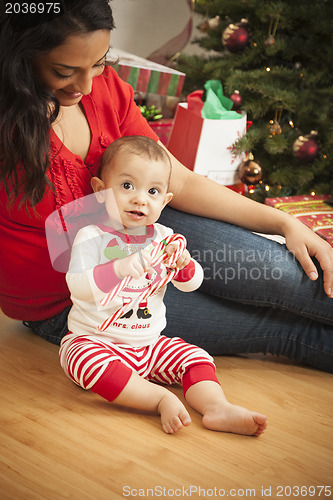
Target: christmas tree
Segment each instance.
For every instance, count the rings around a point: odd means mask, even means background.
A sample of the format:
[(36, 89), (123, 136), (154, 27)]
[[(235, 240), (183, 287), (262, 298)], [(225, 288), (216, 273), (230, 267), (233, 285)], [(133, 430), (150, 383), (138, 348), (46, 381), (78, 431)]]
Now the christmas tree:
[(251, 0), (197, 0), (195, 9), (204, 16), (201, 28), (205, 35), (194, 42), (209, 51), (207, 57), (180, 55), (177, 68), (186, 73), (185, 88), (186, 93), (203, 88), (206, 80), (217, 79), (222, 82), (225, 95), (232, 98), (235, 108), (246, 110), (248, 117), (253, 123), (247, 133), (237, 144), (238, 151), (246, 151), (252, 153), (254, 162), (262, 172), (262, 180), (249, 189), (250, 196), (262, 202), (267, 197), (314, 193), (319, 194), (328, 193), (333, 194), (333, 53), (332, 34), (333, 2), (326, 0), (279, 0), (273, 1)]

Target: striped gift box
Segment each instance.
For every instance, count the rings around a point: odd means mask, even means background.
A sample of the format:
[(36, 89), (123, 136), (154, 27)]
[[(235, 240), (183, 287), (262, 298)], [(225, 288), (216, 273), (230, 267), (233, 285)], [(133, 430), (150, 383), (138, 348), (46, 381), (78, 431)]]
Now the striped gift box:
[(183, 86), (185, 78), (185, 74), (173, 69), (153, 62), (135, 55), (123, 51), (118, 49), (112, 49), (112, 61), (118, 56), (119, 62), (113, 66), (121, 78), (132, 86), (134, 90), (138, 92), (179, 97), (181, 96)]

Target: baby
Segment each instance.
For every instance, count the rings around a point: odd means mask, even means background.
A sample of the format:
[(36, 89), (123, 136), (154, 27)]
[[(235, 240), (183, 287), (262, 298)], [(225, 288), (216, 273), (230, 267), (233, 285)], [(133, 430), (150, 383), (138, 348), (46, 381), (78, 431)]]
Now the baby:
[(169, 188), (171, 165), (167, 151), (150, 138), (130, 135), (117, 140), (108, 147), (103, 156), (100, 177), (92, 177), (92, 187), (99, 202), (104, 204), (109, 217), (105, 223), (85, 227), (78, 232), (73, 247), (67, 279), (73, 303), (68, 320), (69, 332), (62, 340), (60, 351), (61, 364), (67, 374), (75, 383), (100, 395), (109, 401), (132, 408), (160, 413), (163, 431), (173, 433), (190, 424), (190, 415), (178, 397), (161, 384), (182, 383), (185, 398), (189, 405), (203, 415), (203, 426), (212, 430), (259, 436), (265, 431), (267, 425), (266, 416), (228, 403), (216, 376), (213, 358), (201, 348), (187, 343), (178, 337), (172, 338), (160, 335), (166, 324), (163, 297), (169, 280), (181, 291), (192, 291), (199, 287), (203, 278), (202, 268), (188, 253), (185, 240), (181, 235), (174, 235), (172, 230), (156, 223), (163, 208), (173, 198)]

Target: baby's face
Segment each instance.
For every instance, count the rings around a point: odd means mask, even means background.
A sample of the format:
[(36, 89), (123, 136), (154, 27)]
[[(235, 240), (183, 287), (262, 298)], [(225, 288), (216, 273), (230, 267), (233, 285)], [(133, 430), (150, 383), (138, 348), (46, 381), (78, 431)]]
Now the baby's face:
[[(122, 223), (126, 227), (130, 227), (146, 226), (157, 221), (163, 208), (172, 199), (172, 194), (167, 192), (170, 168), (166, 163), (160, 160), (154, 160), (145, 158), (138, 155), (125, 152), (120, 152), (114, 157), (112, 166), (107, 166), (103, 180), (106, 191), (112, 188), (112, 193), (116, 201)], [(107, 198), (106, 201), (106, 207), (109, 213)], [(112, 210), (112, 202), (109, 210)]]

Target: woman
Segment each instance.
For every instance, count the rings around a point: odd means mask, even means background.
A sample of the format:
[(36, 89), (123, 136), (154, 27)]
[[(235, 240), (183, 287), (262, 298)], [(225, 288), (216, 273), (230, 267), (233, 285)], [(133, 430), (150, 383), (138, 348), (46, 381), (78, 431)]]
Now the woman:
[[(97, 172), (102, 153), (111, 142), (124, 135), (146, 135), (158, 140), (133, 103), (133, 89), (119, 79), (112, 68), (105, 68), (105, 59), (113, 26), (112, 12), (106, 0), (75, 2), (59, 15), (52, 15), (46, 22), (32, 14), (29, 26), (21, 26), (10, 16), (1, 19), (0, 46), (5, 48), (0, 57), (0, 153), (1, 175), (0, 200), (1, 205), (0, 220), (2, 239), (0, 247), (0, 305), (5, 314), (25, 322), (35, 333), (58, 345), (67, 331), (67, 315), (71, 304), (64, 275), (52, 269), (45, 238), (45, 220), (50, 213), (67, 203), (91, 193), (90, 180)], [(291, 216), (269, 207), (258, 204), (190, 171), (172, 157), (173, 168), (170, 189), (175, 194), (170, 208), (165, 210), (160, 222), (185, 235), (193, 257), (200, 261), (205, 271), (205, 281), (199, 292), (178, 296), (176, 290), (169, 289), (166, 296), (168, 324), (164, 333), (171, 336), (180, 334), (186, 341), (199, 344), (213, 354), (264, 352), (284, 355), (327, 371), (333, 371), (333, 310), (330, 299), (333, 295), (333, 249), (325, 242)], [(286, 239), (286, 246), (253, 234), (248, 230), (283, 235)]]

